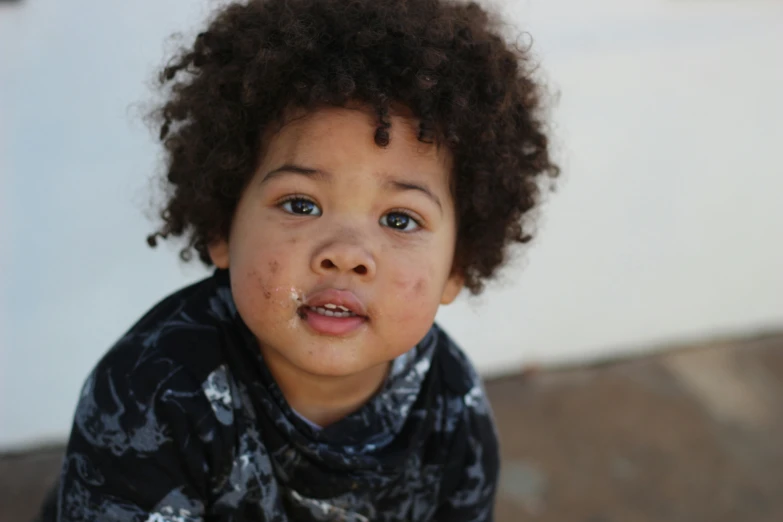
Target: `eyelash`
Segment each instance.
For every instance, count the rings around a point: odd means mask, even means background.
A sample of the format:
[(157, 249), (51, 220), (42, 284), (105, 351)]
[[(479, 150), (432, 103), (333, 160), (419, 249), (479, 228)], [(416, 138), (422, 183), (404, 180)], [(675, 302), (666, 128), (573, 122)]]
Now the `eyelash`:
[[(405, 215), (415, 223), (417, 227), (415, 230), (407, 231), (397, 229), (390, 227), (385, 227), (397, 232), (407, 234), (418, 231), (424, 228), (422, 219), (412, 212), (404, 209), (392, 209), (384, 213), (382, 217), (387, 216), (390, 214), (398, 214)], [(306, 201), (317, 207), (321, 213), (322, 211), (319, 206), (312, 198), (298, 194), (292, 194), (282, 199), (275, 205), (291, 215), (300, 216), (307, 216), (310, 214), (300, 214), (288, 211), (282, 208), (285, 204), (294, 201)], [(312, 216), (319, 216), (320, 214), (316, 214)]]
[(393, 227), (387, 227), (394, 231), (403, 233), (407, 234), (421, 230), (424, 228), (421, 218), (416, 215), (410, 211), (402, 209), (392, 209), (382, 215), (386, 217), (391, 214), (398, 214), (405, 215), (415, 223), (417, 227), (415, 230), (410, 231), (406, 231), (392, 228)]
[(283, 208), (284, 204), (294, 201), (306, 201), (310, 203), (319, 209), (319, 212), (321, 212), (320, 206), (312, 199), (306, 196), (298, 194), (294, 194), (285, 197), (277, 202), (276, 206), (282, 209), (292, 215), (306, 216), (309, 214), (300, 214), (289, 212)]

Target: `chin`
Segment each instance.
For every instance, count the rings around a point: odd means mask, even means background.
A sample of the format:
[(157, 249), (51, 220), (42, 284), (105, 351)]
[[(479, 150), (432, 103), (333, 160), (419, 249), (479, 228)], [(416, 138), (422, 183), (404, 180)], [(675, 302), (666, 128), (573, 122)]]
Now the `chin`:
[(347, 377), (358, 374), (389, 362), (385, 360), (379, 361), (360, 361), (350, 358), (329, 356), (329, 354), (305, 354), (300, 358), (295, 359), (290, 361), (301, 370), (310, 374), (325, 377)]
[(325, 365), (319, 366), (314, 365), (313, 367), (306, 368), (302, 368), (304, 371), (322, 377), (339, 378), (348, 377), (360, 373), (368, 368), (353, 369), (344, 367), (337, 367)]

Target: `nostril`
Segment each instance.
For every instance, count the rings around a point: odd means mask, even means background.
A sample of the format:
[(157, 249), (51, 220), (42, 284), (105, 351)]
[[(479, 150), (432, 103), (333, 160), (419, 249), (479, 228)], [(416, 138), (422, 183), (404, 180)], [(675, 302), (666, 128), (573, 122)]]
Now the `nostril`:
[(350, 260), (345, 260), (345, 262), (340, 264), (339, 265), (332, 260), (331, 256), (320, 259), (319, 265), (321, 270), (328, 271), (336, 270), (342, 271), (352, 264), (354, 265), (353, 272), (363, 276), (368, 274), (369, 272), (368, 266), (364, 264), (354, 262), (350, 264)]

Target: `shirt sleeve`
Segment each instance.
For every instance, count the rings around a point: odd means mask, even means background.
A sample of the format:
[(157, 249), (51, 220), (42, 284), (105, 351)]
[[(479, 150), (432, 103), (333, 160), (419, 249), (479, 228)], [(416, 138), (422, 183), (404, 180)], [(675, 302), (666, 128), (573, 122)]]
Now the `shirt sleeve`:
[(133, 369), (112, 362), (103, 360), (87, 379), (80, 396), (56, 494), (54, 520), (61, 522), (89, 521), (154, 522), (190, 522), (203, 520), (208, 484), (208, 461), (205, 441), (209, 439), (209, 406), (196, 379), (189, 376), (184, 368), (164, 359), (156, 362), (154, 371), (147, 371), (134, 378)]
[(490, 522), (494, 520), (494, 506), (500, 467), (499, 445), (493, 418), (489, 405), (481, 385), (478, 383), (465, 397), (466, 408), (463, 429), (457, 436), (452, 453), (454, 457), (454, 467), (446, 470), (441, 503), (436, 512), (433, 520), (437, 522)]

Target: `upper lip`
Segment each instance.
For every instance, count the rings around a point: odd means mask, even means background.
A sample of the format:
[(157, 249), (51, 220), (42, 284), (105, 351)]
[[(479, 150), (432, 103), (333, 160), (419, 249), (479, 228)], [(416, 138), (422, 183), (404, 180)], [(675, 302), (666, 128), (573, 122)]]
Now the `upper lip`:
[(356, 315), (365, 316), (367, 315), (366, 309), (360, 299), (352, 292), (348, 290), (342, 290), (330, 288), (317, 291), (309, 295), (304, 302), (304, 306), (315, 307), (321, 307), (327, 304), (332, 304), (345, 307)]

